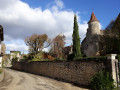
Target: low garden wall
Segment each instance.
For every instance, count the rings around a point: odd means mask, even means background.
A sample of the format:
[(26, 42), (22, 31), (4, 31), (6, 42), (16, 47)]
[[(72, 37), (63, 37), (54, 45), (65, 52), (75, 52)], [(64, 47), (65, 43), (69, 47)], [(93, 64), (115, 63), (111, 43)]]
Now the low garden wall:
[(72, 83), (84, 86), (88, 86), (91, 79), (96, 73), (97, 72), (103, 69), (104, 69), (108, 68), (106, 66), (106, 61), (105, 59), (103, 60), (88, 60), (72, 61), (45, 61), (37, 62), (39, 61), (29, 62), (19, 62), (13, 61), (12, 64), (13, 65), (12, 68), (18, 70), (32, 73), (45, 76), (51, 77), (57, 79), (66, 81)]

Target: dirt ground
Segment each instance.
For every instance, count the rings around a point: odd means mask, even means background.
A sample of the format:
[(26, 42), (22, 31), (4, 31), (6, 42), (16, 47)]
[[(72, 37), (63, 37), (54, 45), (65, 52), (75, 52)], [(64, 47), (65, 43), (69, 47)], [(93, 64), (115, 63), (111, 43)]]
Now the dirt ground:
[(59, 81), (48, 78), (41, 76), (31, 74), (23, 72), (13, 70), (5, 68), (6, 69), (3, 69), (5, 73), (5, 77), (3, 81), (0, 84), (0, 90), (89, 90), (87, 89), (82, 88), (72, 85), (72, 84)]

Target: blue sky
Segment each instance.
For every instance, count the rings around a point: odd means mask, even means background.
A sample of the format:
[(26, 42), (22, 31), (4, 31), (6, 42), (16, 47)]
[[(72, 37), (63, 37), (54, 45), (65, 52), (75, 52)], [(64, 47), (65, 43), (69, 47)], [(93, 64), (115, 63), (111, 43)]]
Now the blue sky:
[[(25, 44), (24, 42), (25, 38), (32, 35), (33, 34), (47, 34), (49, 38), (53, 39), (56, 36), (61, 33), (65, 35), (66, 37), (66, 45), (71, 45), (72, 43), (73, 24), (74, 18), (74, 14), (77, 14), (78, 23), (79, 27), (79, 33), (81, 38), (81, 42), (84, 39), (87, 31), (88, 25), (87, 23), (89, 20), (92, 12), (93, 10), (97, 18), (102, 26), (102, 30), (103, 29), (108, 25), (111, 20), (116, 18), (120, 12), (120, 0), (0, 0), (0, 24), (3, 26), (4, 30), (4, 39), (5, 37), (4, 43), (6, 44), (6, 48), (8, 52), (12, 50), (16, 51), (27, 52), (28, 52), (28, 48)], [(49, 50), (46, 47), (45, 51)]]
[[(90, 15), (92, 12), (93, 10), (95, 14), (98, 19), (102, 25), (103, 27), (102, 26), (103, 30), (109, 23), (112, 19), (115, 19), (120, 12), (120, 0), (62, 0), (64, 4), (64, 9), (63, 7), (64, 11), (66, 9), (70, 10), (69, 9), (74, 11), (75, 12), (81, 12), (79, 13), (83, 21), (84, 20), (89, 20), (90, 16)], [(24, 2), (28, 3), (32, 8), (41, 7), (43, 10), (47, 8), (48, 4), (52, 3), (53, 2), (55, 1), (53, 0), (21, 0)]]

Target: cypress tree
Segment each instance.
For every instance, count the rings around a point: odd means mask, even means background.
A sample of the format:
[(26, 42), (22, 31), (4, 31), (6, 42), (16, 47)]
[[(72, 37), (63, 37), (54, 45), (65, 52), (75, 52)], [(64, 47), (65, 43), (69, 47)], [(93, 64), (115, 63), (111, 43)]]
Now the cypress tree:
[(79, 59), (81, 56), (80, 43), (79, 28), (78, 30), (79, 26), (78, 28), (77, 18), (75, 14), (74, 18), (74, 22), (73, 33), (72, 38), (73, 36), (73, 59), (76, 60), (74, 59)]

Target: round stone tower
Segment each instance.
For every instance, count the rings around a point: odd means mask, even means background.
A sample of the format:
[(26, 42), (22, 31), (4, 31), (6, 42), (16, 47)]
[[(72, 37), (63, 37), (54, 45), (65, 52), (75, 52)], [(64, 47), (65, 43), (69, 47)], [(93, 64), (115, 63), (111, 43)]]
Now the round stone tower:
[(97, 35), (95, 34), (99, 35), (100, 33), (100, 24), (95, 15), (94, 12), (92, 12), (91, 17), (88, 23), (88, 30), (90, 31), (88, 31), (90, 35)]

